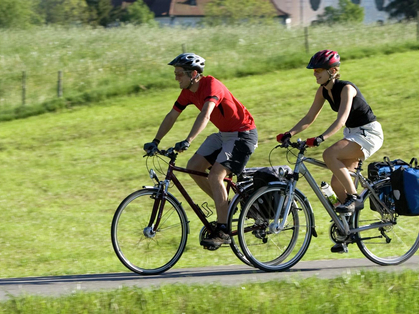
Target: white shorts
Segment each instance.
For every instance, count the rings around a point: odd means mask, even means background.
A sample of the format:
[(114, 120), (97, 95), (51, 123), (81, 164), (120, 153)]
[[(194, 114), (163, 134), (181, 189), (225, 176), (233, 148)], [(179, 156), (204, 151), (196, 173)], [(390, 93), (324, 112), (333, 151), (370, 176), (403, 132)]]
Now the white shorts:
[(344, 128), (344, 139), (354, 142), (360, 145), (362, 151), (364, 155), (364, 161), (380, 149), (383, 143), (384, 137), (381, 125), (379, 122), (375, 121), (359, 127), (351, 128)]

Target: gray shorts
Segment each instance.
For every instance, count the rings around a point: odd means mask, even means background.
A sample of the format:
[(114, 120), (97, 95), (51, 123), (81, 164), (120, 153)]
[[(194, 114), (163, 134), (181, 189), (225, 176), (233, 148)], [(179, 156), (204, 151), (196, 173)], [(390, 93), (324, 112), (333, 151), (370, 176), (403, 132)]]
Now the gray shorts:
[(353, 128), (344, 128), (344, 138), (348, 140), (356, 143), (360, 145), (361, 149), (364, 154), (364, 160), (368, 158), (381, 148), (384, 138), (382, 128), (380, 122), (375, 121), (359, 127)]
[(220, 132), (209, 135), (199, 148), (196, 153), (206, 158), (208, 162), (212, 165), (217, 162), (228, 168), (231, 172), (237, 175), (242, 172), (250, 157), (250, 156), (254, 151), (257, 146), (258, 138), (257, 130), (253, 128), (253, 130), (241, 132)]

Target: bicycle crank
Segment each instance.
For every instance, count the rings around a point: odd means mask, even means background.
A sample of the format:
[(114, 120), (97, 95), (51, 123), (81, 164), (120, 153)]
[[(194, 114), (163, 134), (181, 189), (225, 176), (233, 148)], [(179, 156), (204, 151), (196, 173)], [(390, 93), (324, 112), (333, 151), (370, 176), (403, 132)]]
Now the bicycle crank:
[[(207, 228), (206, 226), (203, 226), (200, 232), (199, 237), (199, 243), (203, 243), (202, 242), (203, 239), (207, 239), (209, 237), (210, 233)], [(203, 248), (212, 251), (214, 251), (220, 248), (222, 246), (203, 246)], [(215, 229), (217, 225), (218, 224), (214, 221), (210, 223), (213, 228)]]

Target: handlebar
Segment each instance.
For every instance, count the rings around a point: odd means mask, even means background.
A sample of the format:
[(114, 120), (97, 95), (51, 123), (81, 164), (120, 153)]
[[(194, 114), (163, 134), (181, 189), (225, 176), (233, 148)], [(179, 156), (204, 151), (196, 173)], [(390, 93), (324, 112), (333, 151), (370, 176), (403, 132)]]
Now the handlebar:
[(301, 150), (299, 151), (304, 150), (309, 147), (311, 147), (306, 144), (306, 141), (301, 141), (303, 140), (299, 139), (295, 142), (288, 141), (288, 145), (284, 145), (283, 143), (276, 146), (275, 148), (279, 147), (284, 148), (288, 148), (290, 145), (293, 149), (294, 148)]
[(158, 155), (159, 155), (171, 158), (171, 159), (176, 158), (177, 154), (179, 154), (175, 151), (174, 147), (171, 147), (166, 150), (161, 150), (157, 149), (153, 151), (148, 152), (142, 157), (152, 157)]

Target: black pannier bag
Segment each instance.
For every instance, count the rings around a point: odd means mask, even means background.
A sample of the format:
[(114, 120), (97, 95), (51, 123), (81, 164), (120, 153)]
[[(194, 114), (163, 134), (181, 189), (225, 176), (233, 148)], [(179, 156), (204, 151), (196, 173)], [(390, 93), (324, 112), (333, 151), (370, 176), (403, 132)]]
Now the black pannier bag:
[[(390, 176), (392, 172), (402, 166), (407, 166), (408, 164), (404, 160), (398, 159), (391, 161), (388, 157), (384, 157), (382, 162), (373, 162), (368, 165), (368, 178), (372, 181), (376, 181), (380, 179), (384, 179)], [(394, 202), (391, 185), (390, 184), (381, 187), (375, 190), (379, 197), (382, 202), (384, 202), (390, 209), (394, 204)], [(376, 211), (376, 208), (373, 202), (370, 199), (370, 209)]]
[[(253, 183), (254, 191), (256, 191), (260, 188), (269, 185), (269, 183), (277, 181), (283, 181), (287, 180), (279, 175), (279, 170), (281, 167), (285, 174), (289, 174), (293, 172), (290, 167), (286, 166), (276, 166), (272, 167), (264, 167), (259, 169), (254, 173), (253, 178)], [(273, 219), (276, 211), (280, 195), (275, 195), (272, 193), (263, 195), (253, 203), (256, 210), (250, 210), (250, 216), (254, 215), (257, 219), (256, 215), (261, 216), (265, 219)]]
[(401, 168), (397, 169), (392, 173), (390, 178), (393, 191), (393, 196), (395, 201), (395, 205), (396, 211), (399, 215), (412, 216), (419, 216), (419, 169), (417, 159), (413, 158), (409, 165), (400, 167)]

